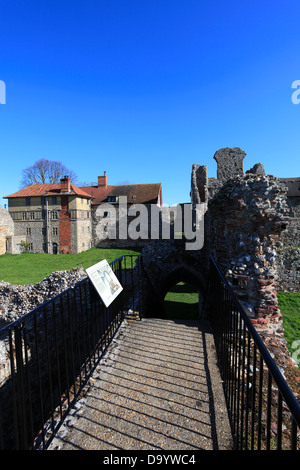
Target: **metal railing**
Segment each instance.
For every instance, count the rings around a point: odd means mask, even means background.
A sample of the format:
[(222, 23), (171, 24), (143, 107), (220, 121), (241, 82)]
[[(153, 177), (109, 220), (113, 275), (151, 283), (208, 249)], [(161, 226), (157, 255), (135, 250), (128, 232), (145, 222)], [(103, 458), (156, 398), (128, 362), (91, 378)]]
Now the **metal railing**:
[(74, 403), (80, 398), (92, 372), (106, 350), (122, 321), (125, 313), (128, 309), (139, 310), (138, 283), (138, 276), (133, 269), (138, 255), (126, 255), (109, 264), (123, 286), (123, 291), (107, 309), (89, 279), (87, 278), (33, 310), (0, 331), (0, 450), (46, 449), (49, 445)]
[(214, 332), (216, 348), (220, 370), (236, 450), (297, 450), (300, 446), (300, 406), (279, 369), (274, 362), (271, 356), (247, 315), (238, 301), (213, 258), (211, 256), (211, 263), (209, 289), (210, 309), (210, 316)]

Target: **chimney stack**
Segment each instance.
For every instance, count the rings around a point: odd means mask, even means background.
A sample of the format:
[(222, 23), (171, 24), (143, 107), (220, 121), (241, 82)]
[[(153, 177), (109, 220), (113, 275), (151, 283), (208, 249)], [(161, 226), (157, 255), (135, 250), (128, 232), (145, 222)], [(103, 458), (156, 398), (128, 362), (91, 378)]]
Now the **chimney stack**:
[(71, 182), (69, 176), (63, 176), (65, 177), (60, 180), (61, 182), (61, 192), (65, 193), (69, 193), (71, 189)]
[(98, 187), (106, 188), (107, 186), (107, 180), (106, 171), (104, 171), (104, 175), (102, 176), (98, 176)]

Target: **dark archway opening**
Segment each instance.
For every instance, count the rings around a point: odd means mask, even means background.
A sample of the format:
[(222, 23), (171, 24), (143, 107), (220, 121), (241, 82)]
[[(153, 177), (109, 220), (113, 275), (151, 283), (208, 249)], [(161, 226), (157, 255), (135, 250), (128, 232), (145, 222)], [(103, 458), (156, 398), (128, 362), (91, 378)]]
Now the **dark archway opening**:
[[(148, 314), (145, 316), (152, 316), (164, 318), (172, 318), (189, 319), (186, 317), (192, 315), (198, 319), (201, 315), (203, 302), (207, 285), (207, 282), (203, 273), (198, 272), (189, 267), (183, 266), (179, 266), (169, 273), (162, 279), (158, 281), (159, 285), (155, 288), (155, 295), (148, 297)], [(194, 301), (197, 296), (197, 303), (197, 308)], [(196, 308), (199, 310), (195, 313)]]

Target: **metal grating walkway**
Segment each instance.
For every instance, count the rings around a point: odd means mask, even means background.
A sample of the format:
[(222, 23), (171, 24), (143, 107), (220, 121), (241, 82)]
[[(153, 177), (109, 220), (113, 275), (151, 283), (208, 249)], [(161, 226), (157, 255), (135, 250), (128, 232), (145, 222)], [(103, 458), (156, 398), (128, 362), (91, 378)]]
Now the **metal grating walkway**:
[(206, 325), (195, 322), (176, 321), (156, 319), (143, 319), (129, 322), (125, 320), (105, 356), (96, 368), (85, 395), (78, 407), (73, 410), (51, 445), (49, 449), (66, 450), (226, 450), (232, 449), (232, 441), (220, 376), (217, 368), (213, 337)]

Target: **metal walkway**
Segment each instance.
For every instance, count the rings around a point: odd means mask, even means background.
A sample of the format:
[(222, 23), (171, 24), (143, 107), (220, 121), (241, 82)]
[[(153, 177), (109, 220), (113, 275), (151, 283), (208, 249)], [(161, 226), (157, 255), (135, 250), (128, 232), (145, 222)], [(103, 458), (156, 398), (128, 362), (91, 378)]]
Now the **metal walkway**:
[(213, 337), (205, 323), (150, 319), (144, 319), (140, 321), (124, 321), (106, 354), (95, 370), (85, 394), (76, 409), (72, 411), (52, 443), (49, 450), (219, 450), (232, 450), (232, 442), (230, 429), (220, 376), (217, 368)]

